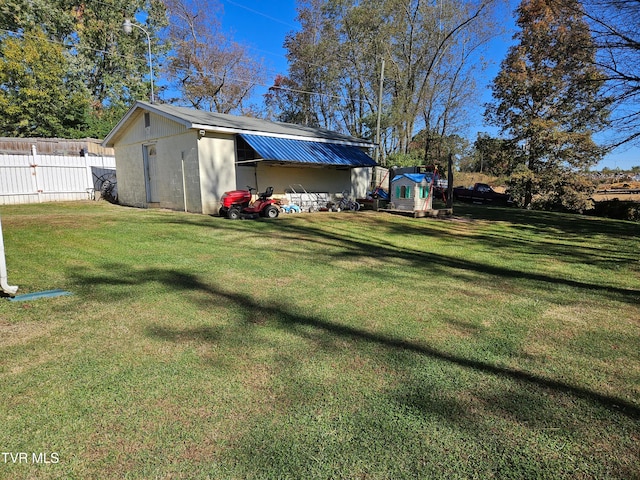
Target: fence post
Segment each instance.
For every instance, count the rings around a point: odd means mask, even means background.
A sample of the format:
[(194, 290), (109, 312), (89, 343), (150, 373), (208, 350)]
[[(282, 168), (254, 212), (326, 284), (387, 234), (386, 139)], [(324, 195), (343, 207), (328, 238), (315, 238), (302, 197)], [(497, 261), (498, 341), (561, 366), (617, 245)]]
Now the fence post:
[(87, 178), (88, 183), (86, 189), (90, 200), (95, 200), (95, 190), (93, 176), (92, 172), (92, 168), (89, 161), (89, 157), (86, 150), (82, 148), (81, 155), (84, 160), (84, 164), (86, 168)]
[(32, 171), (32, 178), (33, 182), (34, 190), (38, 197), (38, 202), (41, 203), (42, 201), (41, 197), (42, 191), (39, 187), (38, 183), (37, 170), (37, 152), (36, 145), (31, 145), (31, 152), (32, 158), (30, 166)]

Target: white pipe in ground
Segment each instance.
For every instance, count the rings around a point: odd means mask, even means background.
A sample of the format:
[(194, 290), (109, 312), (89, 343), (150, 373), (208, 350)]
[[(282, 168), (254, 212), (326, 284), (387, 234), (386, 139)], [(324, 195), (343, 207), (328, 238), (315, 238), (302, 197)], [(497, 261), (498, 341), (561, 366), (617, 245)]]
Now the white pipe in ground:
[(6, 293), (12, 296), (17, 292), (19, 286), (12, 286), (8, 285), (7, 272), (5, 255), (4, 244), (3, 240), (1, 218), (0, 221), (0, 288)]

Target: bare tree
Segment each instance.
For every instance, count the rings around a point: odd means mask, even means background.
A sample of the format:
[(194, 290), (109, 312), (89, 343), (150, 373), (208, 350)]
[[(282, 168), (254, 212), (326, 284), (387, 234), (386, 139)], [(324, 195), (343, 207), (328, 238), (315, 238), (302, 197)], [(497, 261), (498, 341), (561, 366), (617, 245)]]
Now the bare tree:
[(221, 113), (244, 112), (245, 105), (255, 87), (264, 82), (265, 74), (264, 66), (247, 53), (246, 48), (223, 34), (216, 14), (221, 10), (210, 2), (178, 0), (165, 0), (166, 7), (171, 19), (169, 34), (172, 50), (168, 60), (167, 71), (170, 78), (176, 82), (183, 99), (189, 102), (193, 107)]
[[(381, 117), (383, 152), (406, 154), (415, 132), (424, 128), (444, 134), (453, 134), (454, 119), (464, 117), (464, 104), (473, 92), (472, 72), (481, 62), (473, 62), (470, 55), (478, 56), (479, 48), (496, 32), (493, 7), (501, 0), (474, 0), (467, 2), (412, 0), (364, 0), (356, 3), (346, 0), (327, 2), (316, 0), (304, 0), (300, 2), (298, 21), (303, 25), (301, 30), (289, 36), (285, 45), (289, 52), (290, 67), (288, 81), (300, 91), (299, 95), (292, 95), (287, 98), (298, 106), (304, 105), (304, 116), (325, 127), (345, 130), (354, 135), (372, 138), (378, 112)], [(382, 60), (385, 64), (382, 110), (377, 112)], [(312, 96), (309, 92), (319, 92), (325, 94)]]
[[(638, 106), (640, 99), (640, 19), (640, 0), (581, 0), (575, 7), (575, 13), (585, 17), (591, 31), (591, 35), (598, 49), (594, 64), (604, 73), (607, 91), (613, 104), (610, 122), (614, 134), (608, 140), (607, 148), (611, 150), (620, 146), (640, 145), (640, 110)], [(564, 0), (557, 0), (549, 3), (557, 10), (567, 7)]]

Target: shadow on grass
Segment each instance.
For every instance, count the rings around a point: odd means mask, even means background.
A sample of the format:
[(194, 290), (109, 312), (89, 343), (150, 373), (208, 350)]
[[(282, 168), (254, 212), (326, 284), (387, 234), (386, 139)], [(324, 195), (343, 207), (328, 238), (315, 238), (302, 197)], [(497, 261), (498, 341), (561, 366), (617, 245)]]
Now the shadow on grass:
[[(394, 216), (386, 214), (359, 213), (356, 224), (374, 227), (356, 240), (349, 230), (349, 213), (335, 215), (329, 214), (295, 215), (297, 221), (289, 222), (287, 217), (275, 220), (252, 220), (244, 222), (236, 222), (218, 218), (188, 216), (173, 218), (170, 223), (221, 229), (226, 232), (235, 232), (239, 234), (258, 233), (268, 236), (277, 236), (287, 233), (293, 238), (336, 246), (342, 245), (348, 248), (349, 254), (368, 255), (372, 253), (389, 258), (399, 255), (406, 260), (411, 260), (411, 256), (420, 254), (419, 250), (398, 251), (387, 243), (385, 234), (424, 237), (452, 238), (463, 246), (485, 246), (505, 255), (512, 253), (530, 255), (556, 255), (567, 263), (596, 265), (606, 268), (615, 268), (637, 262), (637, 248), (624, 242), (635, 242), (640, 236), (640, 224), (628, 222), (561, 213), (530, 211), (513, 208), (460, 204), (456, 206), (455, 219), (419, 219), (411, 221), (393, 221)], [(490, 271), (480, 265), (428, 252), (428, 261), (456, 267), (462, 263), (468, 268), (492, 274), (529, 278), (516, 270), (502, 269)], [(456, 220), (466, 222), (482, 221), (507, 223), (503, 230), (498, 229), (460, 232)], [(562, 279), (542, 275), (531, 279), (545, 279), (562, 283)], [(607, 287), (595, 283), (587, 287), (607, 291)], [(325, 228), (327, 223), (344, 226), (331, 230)], [(635, 292), (615, 289), (611, 291), (625, 294)], [(578, 283), (568, 282), (570, 286), (580, 287)], [(611, 244), (607, 244), (607, 235)]]
[(478, 205), (455, 203), (454, 208), (454, 214), (469, 218), (492, 221), (505, 221), (535, 230), (541, 233), (546, 232), (587, 237), (591, 237), (604, 234), (632, 238), (640, 236), (640, 223), (574, 214), (520, 209), (518, 208), (490, 207)]
[[(205, 295), (202, 301), (205, 308), (209, 302), (219, 306), (221, 301), (231, 307), (240, 308), (245, 316), (245, 324), (256, 324), (251, 319), (257, 316), (267, 320), (271, 324), (311, 340), (318, 341), (319, 335), (310, 335), (309, 327), (325, 336), (356, 342), (364, 342), (381, 347), (391, 352), (409, 353), (420, 355), (485, 374), (508, 378), (514, 381), (531, 386), (578, 397), (620, 413), (634, 419), (640, 418), (640, 408), (625, 400), (606, 395), (560, 381), (541, 377), (525, 371), (503, 367), (480, 361), (466, 358), (433, 348), (426, 344), (380, 334), (311, 316), (297, 313), (284, 303), (278, 303), (266, 306), (257, 302), (248, 295), (224, 290), (218, 286), (203, 282), (196, 276), (188, 273), (166, 269), (150, 269), (131, 272), (124, 264), (119, 269), (111, 268), (111, 275), (86, 275), (76, 272), (78, 282), (94, 285), (112, 285), (116, 283), (128, 286), (142, 285), (148, 282), (160, 282), (171, 292), (196, 291)], [(147, 327), (146, 334), (151, 337), (167, 341), (179, 341), (185, 339), (196, 339), (207, 342), (217, 342), (221, 336), (221, 332), (212, 328), (203, 328), (183, 330), (156, 326)]]
[[(398, 259), (418, 267), (428, 267), (430, 272), (444, 275), (465, 277), (467, 272), (482, 276), (506, 279), (518, 279), (542, 283), (546, 286), (562, 286), (598, 292), (615, 300), (637, 305), (640, 301), (640, 290), (623, 288), (604, 284), (596, 278), (591, 283), (552, 275), (541, 272), (519, 270), (439, 253), (425, 252), (411, 248), (390, 245), (381, 233), (377, 239), (370, 234), (363, 238), (349, 232), (348, 224), (341, 230), (330, 231), (322, 226), (315, 226), (311, 223), (304, 224), (294, 223), (283, 223), (276, 228), (286, 232), (293, 238), (326, 246), (325, 252), (332, 249), (340, 252), (327, 255), (326, 261), (330, 262), (339, 259), (347, 259), (353, 261), (359, 258), (373, 257), (392, 266)], [(566, 245), (555, 246), (545, 245), (541, 246), (539, 242), (531, 242), (521, 252), (530, 255), (544, 254), (559, 256), (564, 259), (573, 254), (576, 262), (589, 263), (596, 261), (593, 255), (588, 253), (580, 253), (578, 247)], [(470, 243), (483, 242), (496, 249), (496, 259), (501, 251), (505, 255), (517, 248), (518, 241), (497, 236), (481, 235), (455, 241)], [(416, 235), (450, 236), (448, 233), (419, 225), (400, 223), (389, 227), (399, 233), (411, 233), (413, 228)], [(613, 262), (627, 262), (631, 259), (624, 253), (624, 257), (615, 256)], [(384, 275), (393, 275), (393, 270), (385, 270)]]
[(161, 340), (175, 342), (195, 340), (213, 343), (218, 341), (222, 338), (224, 333), (223, 328), (217, 328), (206, 326), (186, 330), (182, 329), (175, 329), (157, 325), (154, 325), (147, 328), (146, 333), (150, 336)]

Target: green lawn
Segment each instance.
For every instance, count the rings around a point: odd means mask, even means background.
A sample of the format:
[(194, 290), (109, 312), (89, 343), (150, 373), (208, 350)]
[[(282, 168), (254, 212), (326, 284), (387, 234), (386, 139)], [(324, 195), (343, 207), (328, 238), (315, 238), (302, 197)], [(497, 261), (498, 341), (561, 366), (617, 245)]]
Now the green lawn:
[(208, 216), (120, 207), (100, 202), (0, 206), (10, 283), (20, 287), (19, 294), (54, 289), (70, 290), (74, 295), (26, 302), (0, 301), (0, 478), (262, 479), (539, 478), (640, 478), (640, 224), (560, 214), (460, 205), (451, 220), (416, 219), (373, 212), (284, 215), (272, 221), (232, 221)]

